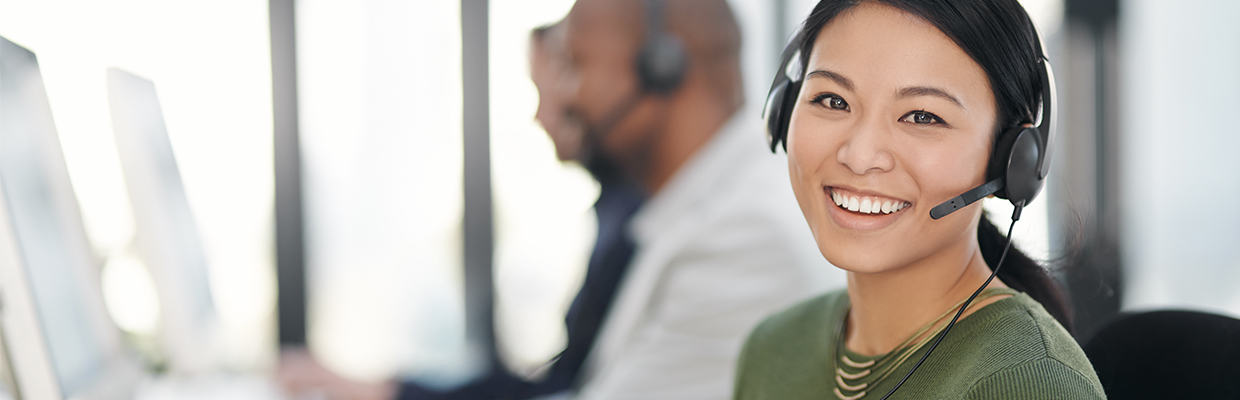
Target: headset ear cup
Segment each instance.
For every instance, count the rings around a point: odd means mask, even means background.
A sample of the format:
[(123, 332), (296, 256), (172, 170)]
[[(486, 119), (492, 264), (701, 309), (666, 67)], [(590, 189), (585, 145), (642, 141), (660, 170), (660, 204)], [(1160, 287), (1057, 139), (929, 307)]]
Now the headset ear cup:
[(1039, 158), (1042, 151), (1039, 140), (1039, 133), (1036, 128), (1028, 127), (1018, 127), (1007, 130), (1001, 135), (988, 169), (987, 180), (1003, 177), (1005, 181), (1004, 188), (994, 194), (998, 197), (1009, 200), (1014, 204), (1022, 202), (1027, 205), (1041, 191), (1042, 181), (1039, 176)]
[(783, 113), (784, 93), (787, 91), (789, 82), (785, 81), (776, 85), (769, 93), (764, 109), (764, 113), (763, 117), (766, 124), (767, 141), (769, 149), (774, 153), (777, 152), (777, 148), (784, 139), (784, 131), (781, 130), (781, 125), (780, 121)]
[(792, 111), (795, 106), (795, 99), (800, 90), (800, 82), (792, 81), (783, 81), (775, 86), (768, 95), (764, 116), (766, 124), (768, 144), (771, 151), (776, 153), (778, 147), (782, 146), (787, 153), (787, 135)]
[(790, 82), (786, 91), (783, 97), (783, 103), (780, 122), (781, 131), (781, 143), (786, 154), (787, 146), (788, 132), (790, 128), (790, 119), (796, 104), (796, 100), (799, 95), (802, 84), (798, 79)]
[(647, 92), (665, 95), (674, 91), (683, 80), (688, 63), (687, 56), (683, 43), (677, 38), (671, 35), (665, 33), (649, 38), (640, 50), (637, 59), (637, 68), (642, 87)]
[[(990, 181), (1002, 177), (1006, 177), (1008, 161), (1010, 159), (1011, 151), (1013, 145), (1020, 134), (1024, 129), (1022, 126), (1005, 130), (998, 138), (995, 144), (994, 149), (987, 167), (986, 181)], [(1001, 189), (993, 194), (995, 197), (1007, 199), (1006, 185)]]

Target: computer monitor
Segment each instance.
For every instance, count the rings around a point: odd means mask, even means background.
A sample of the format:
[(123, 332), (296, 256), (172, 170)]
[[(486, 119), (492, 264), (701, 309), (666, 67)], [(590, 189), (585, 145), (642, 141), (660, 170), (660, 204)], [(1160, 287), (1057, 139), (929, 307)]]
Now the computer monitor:
[(220, 337), (217, 318), (208, 278), (207, 260), (196, 222), (185, 192), (155, 87), (153, 82), (123, 70), (112, 68), (107, 71), (108, 92), (115, 139), (135, 219), (135, 237), (141, 257), (154, 278), (161, 301), (161, 338), (167, 349), (170, 369), (179, 372), (203, 372), (216, 366)]
[(12, 374), (12, 364), (9, 358), (7, 350), (8, 347), (5, 341), (3, 329), (0, 329), (0, 400), (13, 400), (15, 395), (15, 380)]
[(119, 333), (108, 317), (101, 293), (98, 262), (85, 235), (77, 202), (72, 189), (37, 60), (32, 52), (0, 37), (0, 302), (0, 323), (12, 361), (17, 390), (26, 399), (107, 399), (127, 397), (142, 372), (123, 350)]

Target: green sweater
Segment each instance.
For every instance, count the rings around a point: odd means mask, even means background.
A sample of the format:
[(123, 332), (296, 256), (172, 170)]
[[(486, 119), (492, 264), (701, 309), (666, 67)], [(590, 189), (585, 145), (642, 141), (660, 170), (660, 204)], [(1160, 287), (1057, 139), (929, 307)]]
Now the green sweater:
[[(1091, 364), (1071, 336), (1033, 299), (1021, 293), (985, 306), (957, 323), (936, 350), (891, 399), (1105, 399), (1105, 395)], [(760, 400), (835, 399), (836, 335), (849, 307), (847, 292), (841, 289), (804, 302), (768, 318), (751, 333), (740, 356), (734, 395), (737, 400)], [(903, 377), (931, 346), (927, 345), (917, 351), (891, 374), (871, 387), (861, 400), (879, 400)], [(861, 361), (868, 359), (849, 352), (852, 360)]]

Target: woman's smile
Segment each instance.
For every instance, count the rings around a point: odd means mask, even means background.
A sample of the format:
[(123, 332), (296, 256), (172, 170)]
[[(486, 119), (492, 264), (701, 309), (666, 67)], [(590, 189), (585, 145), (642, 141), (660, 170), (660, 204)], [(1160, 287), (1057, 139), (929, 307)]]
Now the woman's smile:
[(840, 186), (824, 186), (824, 193), (827, 201), (831, 202), (834, 206), (828, 205), (828, 214), (835, 223), (846, 229), (863, 230), (877, 230), (887, 227), (903, 216), (912, 205), (911, 202), (878, 193), (858, 190)]

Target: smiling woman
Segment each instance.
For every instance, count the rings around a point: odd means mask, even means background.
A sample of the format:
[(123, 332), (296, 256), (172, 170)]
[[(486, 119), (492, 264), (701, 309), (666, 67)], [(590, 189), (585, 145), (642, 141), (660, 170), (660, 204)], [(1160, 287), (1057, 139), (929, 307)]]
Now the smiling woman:
[[(809, 70), (789, 127), (789, 160), (795, 193), (825, 256), (840, 268), (860, 272), (882, 272), (916, 263), (937, 262), (946, 257), (969, 261), (977, 247), (965, 235), (981, 215), (978, 205), (957, 217), (935, 222), (928, 217), (928, 209), (985, 181), (985, 168), (991, 146), (996, 108), (984, 70), (962, 50), (926, 20), (912, 19), (896, 8), (863, 5), (821, 29), (820, 39), (808, 59)], [(868, 214), (873, 202), (910, 204), (900, 212), (883, 215)], [(847, 209), (830, 204), (825, 196), (838, 196), (850, 202)], [(975, 270), (989, 273), (983, 264)], [(854, 211), (851, 203), (862, 203)]]
[[(1051, 123), (1032, 126), (1049, 119), (1053, 94), (1049, 69), (1030, 19), (1016, 1), (861, 0), (821, 0), (790, 50), (787, 57), (807, 72), (773, 88), (772, 148), (785, 136), (792, 188), (822, 254), (833, 264), (849, 273), (848, 290), (829, 293), (774, 315), (753, 331), (739, 363), (736, 399), (789, 399), (830, 397), (853, 400), (898, 392), (900, 398), (1105, 398), (1092, 367), (1064, 327), (1071, 324), (1058, 288), (1043, 268), (1015, 249), (1006, 254), (1007, 240), (969, 197), (979, 191), (1011, 200), (1018, 211), (1036, 195), (1044, 177)], [(1023, 172), (1033, 177), (1027, 182), (1016, 178)]]

